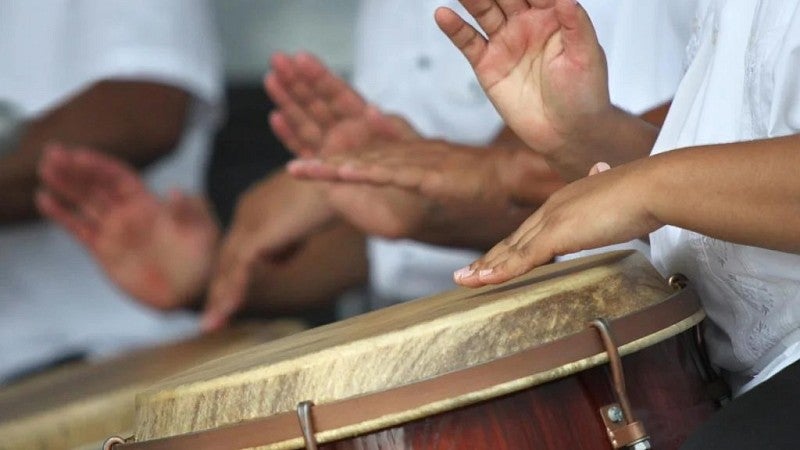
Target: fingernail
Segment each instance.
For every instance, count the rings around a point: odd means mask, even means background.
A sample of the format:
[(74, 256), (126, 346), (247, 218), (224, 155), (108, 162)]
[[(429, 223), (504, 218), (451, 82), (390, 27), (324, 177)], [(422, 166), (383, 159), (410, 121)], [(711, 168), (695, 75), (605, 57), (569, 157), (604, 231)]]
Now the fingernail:
[(601, 173), (610, 169), (611, 167), (608, 163), (604, 162), (600, 162), (595, 165), (595, 167), (598, 173)]
[(474, 270), (468, 266), (463, 268), (462, 268), (454, 272), (454, 278), (457, 280), (461, 280), (465, 278), (467, 278), (474, 274)]
[(479, 278), (484, 278), (489, 276), (493, 274), (494, 273), (494, 269), (492, 268), (488, 269), (484, 269), (479, 271), (478, 274)]
[(292, 160), (287, 163), (286, 168), (290, 172), (302, 167), (303, 165), (303, 161), (301, 160)]

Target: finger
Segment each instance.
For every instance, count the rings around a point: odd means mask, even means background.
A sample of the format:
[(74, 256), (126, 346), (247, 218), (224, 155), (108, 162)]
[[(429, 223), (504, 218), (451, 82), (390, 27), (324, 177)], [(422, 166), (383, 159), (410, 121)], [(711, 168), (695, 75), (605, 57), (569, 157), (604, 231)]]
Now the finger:
[(99, 184), (112, 201), (117, 202), (123, 202), (135, 196), (144, 195), (154, 197), (148, 190), (138, 172), (128, 165), (117, 159), (109, 157), (101, 153), (95, 152), (91, 152), (81, 157), (83, 158), (86, 170), (95, 172)]
[(610, 169), (611, 168), (609, 164), (604, 162), (599, 162), (592, 166), (592, 167), (589, 172), (589, 176), (592, 176), (606, 171)]
[(509, 18), (514, 15), (524, 11), (528, 9), (530, 5), (524, 0), (498, 0), (497, 2), (506, 17)]
[(272, 129), (276, 136), (288, 150), (297, 156), (304, 157), (312, 156), (315, 152), (309, 147), (304, 146), (300, 140), (296, 135), (284, 115), (278, 111), (273, 111), (269, 116), (269, 122)]
[(114, 198), (121, 198), (128, 193), (123, 191), (117, 195), (118, 172), (113, 163), (109, 163), (110, 158), (105, 155), (101, 156), (96, 152), (85, 149), (79, 149), (73, 152), (75, 165), (74, 169), (77, 176), (82, 177), (85, 188), (84, 197), (78, 205), (83, 213), (93, 215), (99, 219), (106, 215), (115, 204)]
[(479, 279), (481, 283), (488, 284), (499, 284), (510, 280), (526, 273), (541, 265), (545, 264), (550, 261), (551, 257), (540, 251), (536, 248), (530, 248), (526, 247), (521, 249), (511, 249), (505, 254), (506, 258), (486, 269), (479, 271)]
[(295, 140), (295, 142), (286, 142), (299, 150), (305, 148), (310, 148), (317, 149), (322, 143), (323, 132), (319, 126), (312, 120), (299, 108), (296, 105), (292, 104), (282, 108), (275, 112), (280, 114), (281, 119)]
[(401, 174), (389, 167), (373, 164), (365, 164), (359, 161), (348, 161), (341, 164), (337, 171), (338, 176), (341, 181), (350, 182), (365, 183), (377, 185), (392, 185), (404, 188), (415, 188), (414, 183), (410, 181), (410, 174)]
[(440, 8), (436, 10), (435, 19), (439, 27), (462, 53), (473, 67), (476, 67), (487, 47), (487, 40), (473, 27), (462, 19), (459, 15), (449, 8)]
[(277, 77), (270, 74), (265, 81), (266, 90), (275, 103), (278, 105), (278, 111), (281, 115), (294, 136), (300, 143), (298, 147), (319, 147), (322, 137), (322, 131), (311, 116), (310, 116), (300, 107), (286, 90)]
[(282, 91), (290, 101), (304, 110), (306, 110), (311, 102), (316, 98), (311, 87), (306, 80), (296, 61), (296, 57), (286, 55), (282, 53), (278, 53), (272, 57), (273, 70), (267, 75), (267, 79), (271, 78), (276, 80)]
[(364, 99), (347, 83), (339, 77), (335, 75), (316, 58), (312, 55), (307, 53), (299, 53), (295, 60), (300, 74), (305, 77), (316, 99), (321, 101), (335, 119), (357, 116), (361, 114), (366, 106)]
[(302, 179), (326, 181), (340, 181), (339, 168), (337, 164), (331, 163), (316, 159), (299, 159), (291, 161), (287, 164), (287, 172), (294, 177)]
[(87, 246), (89, 249), (93, 249), (95, 245), (97, 236), (97, 230), (94, 224), (90, 221), (75, 215), (73, 212), (68, 209), (51, 194), (45, 191), (38, 191), (35, 197), (35, 202), (38, 209), (44, 216), (60, 225), (64, 228), (80, 242)]
[(506, 17), (497, 0), (460, 0), (460, 2), (471, 16), (475, 19), (486, 34), (491, 37), (495, 33), (501, 29), (506, 22)]
[(80, 167), (75, 162), (73, 152), (60, 147), (52, 147), (47, 150), (39, 167), (39, 176), (44, 186), (52, 193), (65, 202), (69, 203), (69, 208), (77, 208), (89, 198), (88, 192), (89, 188), (88, 184), (90, 180), (80, 174)]
[(201, 318), (201, 329), (206, 332), (217, 330), (223, 327), (243, 304), (248, 278), (253, 261), (249, 258), (228, 258), (220, 258), (218, 270), (212, 281), (208, 299)]
[(594, 28), (586, 11), (581, 7), (579, 3), (572, 0), (557, 0), (555, 9), (558, 20), (561, 26), (561, 39), (565, 54), (568, 58), (575, 59), (585, 59), (586, 55), (594, 54), (598, 45), (598, 42)]

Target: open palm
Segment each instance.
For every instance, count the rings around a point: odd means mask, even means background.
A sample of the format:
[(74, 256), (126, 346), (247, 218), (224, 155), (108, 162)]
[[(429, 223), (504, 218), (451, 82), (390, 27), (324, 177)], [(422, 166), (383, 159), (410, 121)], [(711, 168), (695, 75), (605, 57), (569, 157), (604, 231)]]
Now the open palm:
[(589, 125), (597, 114), (608, 111), (611, 107), (608, 95), (605, 59), (585, 11), (572, 0), (460, 0), (466, 9), (476, 19), (486, 36), (480, 33), (450, 9), (440, 8), (436, 14), (437, 23), (470, 62), (483, 88), (506, 122), (528, 145), (545, 154), (559, 150), (568, 145), (572, 135)]
[(167, 199), (161, 200), (148, 190), (134, 170), (108, 156), (86, 149), (70, 150), (54, 145), (46, 153), (40, 164), (40, 175), (45, 189), (37, 195), (37, 203), (43, 214), (61, 225), (86, 247), (111, 280), (122, 290), (147, 305), (162, 309), (184, 306), (204, 291), (206, 285), (219, 232), (208, 208), (202, 200), (188, 197), (176, 192)]

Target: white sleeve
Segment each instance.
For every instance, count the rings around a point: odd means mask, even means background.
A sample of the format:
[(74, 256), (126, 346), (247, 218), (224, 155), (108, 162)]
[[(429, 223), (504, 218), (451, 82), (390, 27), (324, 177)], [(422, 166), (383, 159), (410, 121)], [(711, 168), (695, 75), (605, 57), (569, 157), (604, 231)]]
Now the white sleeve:
[(132, 79), (157, 81), (177, 86), (210, 103), (217, 103), (221, 96), (221, 75), (220, 52), (216, 29), (209, 3), (204, 0), (72, 0), (64, 14), (63, 27), (72, 40), (66, 48), (73, 53), (65, 66), (65, 77), (75, 83), (108, 79)]
[(619, 0), (611, 2), (604, 0), (582, 0), (581, 4), (585, 7), (595, 27), (599, 41), (606, 54), (609, 72), (609, 89), (612, 102), (622, 108), (636, 114), (643, 113), (670, 100), (676, 91), (684, 72), (685, 49), (690, 37), (696, 0)]

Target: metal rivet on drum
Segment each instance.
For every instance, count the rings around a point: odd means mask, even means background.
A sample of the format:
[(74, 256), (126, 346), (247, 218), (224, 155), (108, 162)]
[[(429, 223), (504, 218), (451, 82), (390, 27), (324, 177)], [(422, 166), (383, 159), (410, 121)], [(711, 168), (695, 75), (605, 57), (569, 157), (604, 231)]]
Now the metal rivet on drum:
[(611, 406), (607, 411), (607, 415), (608, 419), (615, 423), (621, 423), (624, 419), (624, 414), (619, 406)]

